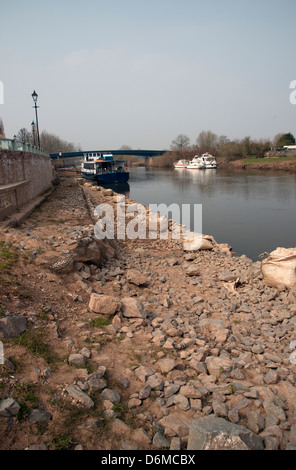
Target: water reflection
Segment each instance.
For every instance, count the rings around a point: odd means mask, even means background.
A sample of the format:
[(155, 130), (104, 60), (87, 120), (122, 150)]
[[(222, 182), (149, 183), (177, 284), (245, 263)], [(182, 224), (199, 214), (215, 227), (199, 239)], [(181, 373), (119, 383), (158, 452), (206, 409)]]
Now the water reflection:
[(108, 189), (112, 189), (116, 193), (124, 195), (127, 198), (131, 197), (130, 196), (130, 187), (129, 183), (125, 182), (121, 182), (123, 183), (114, 183), (104, 184), (104, 188)]

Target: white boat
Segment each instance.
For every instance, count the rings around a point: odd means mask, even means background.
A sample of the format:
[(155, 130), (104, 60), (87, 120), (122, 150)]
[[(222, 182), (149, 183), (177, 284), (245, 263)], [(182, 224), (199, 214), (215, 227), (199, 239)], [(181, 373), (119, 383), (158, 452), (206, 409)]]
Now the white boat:
[(191, 169), (213, 169), (218, 167), (215, 157), (208, 153), (205, 153), (200, 156), (196, 155), (192, 160), (187, 166), (186, 168)]
[(200, 161), (205, 165), (203, 166), (207, 169), (214, 169), (218, 167), (217, 162), (215, 158), (215, 157), (208, 153), (204, 153), (200, 158)]
[(203, 162), (199, 156), (197, 155), (195, 156), (194, 156), (192, 160), (187, 164), (186, 168), (189, 169), (201, 169), (205, 168), (205, 166)]
[(180, 160), (179, 161), (174, 163), (174, 167), (177, 168), (186, 168), (186, 167), (188, 163), (186, 160), (182, 159)]

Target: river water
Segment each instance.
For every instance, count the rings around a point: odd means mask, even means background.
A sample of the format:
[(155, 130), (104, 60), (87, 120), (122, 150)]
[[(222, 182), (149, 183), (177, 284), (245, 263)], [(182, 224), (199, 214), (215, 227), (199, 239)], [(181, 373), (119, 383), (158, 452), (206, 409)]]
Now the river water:
[[(296, 175), (285, 172), (217, 169), (212, 170), (164, 169), (138, 167), (130, 169), (129, 192), (129, 197), (144, 205), (165, 203), (168, 207), (171, 204), (190, 204), (191, 209), (197, 204), (202, 206), (202, 233), (213, 236), (218, 243), (228, 243), (239, 256), (243, 254), (256, 261), (261, 253), (270, 252), (280, 246), (288, 248), (296, 246)], [(189, 228), (193, 229), (193, 219)]]

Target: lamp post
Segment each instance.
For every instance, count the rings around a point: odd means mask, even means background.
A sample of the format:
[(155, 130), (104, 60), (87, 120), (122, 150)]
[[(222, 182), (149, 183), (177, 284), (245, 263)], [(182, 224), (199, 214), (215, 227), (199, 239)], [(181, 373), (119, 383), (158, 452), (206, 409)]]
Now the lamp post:
[(34, 103), (34, 104), (36, 119), (37, 137), (38, 147), (40, 150), (40, 145), (39, 128), (38, 123), (37, 108), (40, 106), (37, 106), (37, 103), (38, 95), (35, 90), (34, 91), (31, 96), (32, 96)]
[(32, 121), (31, 126), (32, 126), (32, 130), (33, 142), (34, 147), (36, 146), (35, 133), (35, 125), (34, 121)]

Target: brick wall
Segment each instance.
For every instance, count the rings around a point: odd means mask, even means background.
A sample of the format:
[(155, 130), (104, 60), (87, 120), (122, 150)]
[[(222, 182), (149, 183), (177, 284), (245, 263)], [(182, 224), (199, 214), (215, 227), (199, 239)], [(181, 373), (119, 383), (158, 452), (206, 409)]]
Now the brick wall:
[(52, 183), (52, 169), (50, 157), (42, 155), (20, 152), (1, 150), (0, 153), (0, 220), (1, 220), (26, 204), (50, 187)]

